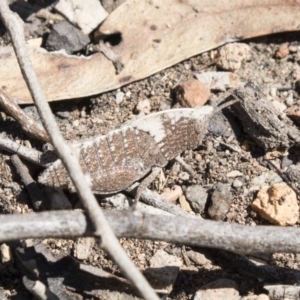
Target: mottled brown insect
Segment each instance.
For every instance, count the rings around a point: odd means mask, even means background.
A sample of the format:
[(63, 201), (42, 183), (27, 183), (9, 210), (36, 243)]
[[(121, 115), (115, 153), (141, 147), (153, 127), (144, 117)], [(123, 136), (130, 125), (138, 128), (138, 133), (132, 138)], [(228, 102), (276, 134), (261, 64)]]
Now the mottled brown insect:
[[(108, 194), (117, 192), (125, 189), (151, 172), (165, 166), (169, 161), (177, 156), (185, 150), (194, 148), (201, 144), (203, 138), (207, 130), (207, 121), (214, 111), (213, 107), (209, 106), (205, 106), (199, 108), (173, 109), (138, 118), (133, 121), (125, 123), (121, 128), (111, 132), (106, 135), (83, 141), (72, 145), (78, 155), (81, 167), (94, 193), (99, 194)], [(39, 178), (39, 182), (48, 186), (63, 188), (68, 188), (73, 191), (74, 187), (61, 161), (57, 160), (42, 173)]]

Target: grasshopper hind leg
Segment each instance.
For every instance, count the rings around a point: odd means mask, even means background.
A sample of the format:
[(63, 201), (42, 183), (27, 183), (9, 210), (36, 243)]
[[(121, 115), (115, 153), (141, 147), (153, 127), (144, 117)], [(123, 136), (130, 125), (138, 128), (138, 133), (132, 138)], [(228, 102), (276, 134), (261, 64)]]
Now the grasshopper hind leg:
[(133, 205), (132, 204), (132, 209), (135, 210), (140, 198), (143, 191), (144, 190), (151, 184), (162, 169), (161, 167), (152, 167), (151, 172), (140, 184), (137, 190)]

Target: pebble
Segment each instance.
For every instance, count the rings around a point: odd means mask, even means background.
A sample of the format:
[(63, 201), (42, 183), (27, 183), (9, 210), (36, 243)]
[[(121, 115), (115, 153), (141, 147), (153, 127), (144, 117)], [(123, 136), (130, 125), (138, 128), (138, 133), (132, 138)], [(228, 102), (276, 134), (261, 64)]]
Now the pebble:
[(287, 167), (290, 167), (293, 163), (294, 162), (290, 159), (288, 159), (290, 158), (286, 155), (282, 157), (281, 164), (281, 168), (284, 169)]
[(226, 174), (227, 178), (232, 178), (239, 177), (243, 176), (243, 172), (242, 174), (241, 172), (237, 170), (234, 170), (232, 171), (228, 173), (227, 172), (227, 176)]
[(76, 239), (76, 240), (74, 244), (74, 256), (79, 259), (82, 260), (83, 260), (87, 259), (90, 255), (93, 247), (95, 243), (95, 239), (91, 237), (83, 237)]
[(52, 29), (47, 39), (46, 44), (47, 49), (53, 51), (63, 49), (69, 54), (73, 54), (73, 53), (81, 50), (90, 43), (89, 37), (85, 35), (82, 31), (75, 27), (67, 21), (62, 21), (53, 25)]
[(209, 265), (207, 264), (212, 264), (212, 261), (206, 258), (207, 257), (203, 254), (192, 250), (188, 251), (187, 252), (187, 256), (196, 264), (200, 266)]
[(289, 50), (288, 43), (283, 43), (285, 44), (281, 44), (275, 54), (276, 59), (277, 58), (281, 58), (280, 59), (284, 58), (289, 55)]
[(1, 262), (2, 264), (9, 263), (11, 261), (12, 257), (11, 249), (10, 248), (7, 244), (3, 243), (4, 244), (1, 244), (0, 248), (0, 252)]
[(239, 300), (240, 296), (239, 297), (238, 286), (236, 282), (225, 278), (223, 278), (209, 283), (201, 287), (196, 293), (193, 299), (194, 300), (212, 300), (210, 299), (219, 300)]
[(235, 188), (238, 188), (243, 186), (243, 182), (238, 179), (235, 179), (233, 182), (232, 186)]
[(216, 136), (221, 136), (225, 134), (228, 131), (229, 127), (229, 123), (228, 121), (222, 113), (216, 113), (213, 118), (210, 119), (208, 126), (208, 131)]
[(183, 194), (182, 188), (179, 186), (175, 185), (171, 188), (165, 188), (162, 194), (161, 193), (161, 197), (170, 202), (175, 203), (178, 198)]
[(158, 250), (150, 260), (150, 268), (145, 270), (144, 274), (151, 284), (154, 289), (165, 289), (169, 292), (171, 292), (180, 270), (180, 268), (183, 264), (181, 259), (174, 255), (169, 254), (163, 250)]
[(293, 94), (291, 91), (288, 93), (288, 95), (285, 100), (285, 101), (287, 105), (288, 106), (289, 106), (293, 105), (294, 101)]
[(174, 90), (174, 94), (177, 102), (178, 101), (183, 107), (191, 107), (202, 106), (206, 103), (210, 96), (210, 90), (206, 85), (195, 79), (194, 79), (187, 81), (176, 86)]
[(184, 181), (189, 180), (190, 176), (187, 172), (180, 172), (178, 175), (179, 179), (183, 180)]
[(232, 71), (233, 72), (239, 70), (243, 61), (251, 59), (250, 58), (250, 52), (251, 48), (247, 44), (241, 43), (229, 43), (231, 44), (226, 44), (226, 45), (217, 50), (216, 56), (218, 57), (218, 60), (216, 64), (218, 67), (224, 70)]
[(257, 212), (263, 218), (274, 224), (281, 225), (281, 226), (294, 225), (298, 221), (299, 215), (299, 208), (296, 194), (287, 184), (282, 182), (283, 183), (277, 183), (270, 186), (265, 186), (261, 187), (258, 193), (256, 198), (251, 205), (252, 209)]
[(179, 203), (182, 209), (188, 212), (192, 211), (191, 207), (190, 206), (190, 205), (186, 199), (187, 198), (183, 195), (182, 194), (179, 198)]
[(87, 0), (83, 1), (79, 0), (63, 0), (65, 1), (60, 1), (56, 4), (55, 9), (68, 19), (72, 23), (82, 29), (85, 34), (90, 34), (93, 30), (97, 28), (99, 24), (103, 22), (108, 15), (106, 11), (98, 0)]
[(220, 221), (225, 219), (227, 214), (230, 209), (231, 203), (232, 203), (232, 199), (230, 191), (230, 186), (231, 185), (227, 184), (218, 183), (215, 188), (212, 195), (211, 200), (212, 203), (208, 210), (208, 214), (213, 220)]
[(120, 92), (117, 92), (115, 100), (117, 104), (119, 104), (123, 101), (125, 94), (123, 92), (119, 91)]
[(195, 185), (187, 188), (185, 194), (186, 197), (191, 206), (196, 213), (201, 213), (204, 209), (207, 201), (208, 195), (206, 190), (199, 185)]
[(145, 113), (145, 114), (149, 114), (151, 109), (151, 104), (149, 100), (150, 99), (145, 99), (138, 102), (137, 107), (136, 106), (137, 111)]
[(58, 111), (54, 114), (61, 119), (68, 119), (70, 115), (70, 112), (68, 111)]

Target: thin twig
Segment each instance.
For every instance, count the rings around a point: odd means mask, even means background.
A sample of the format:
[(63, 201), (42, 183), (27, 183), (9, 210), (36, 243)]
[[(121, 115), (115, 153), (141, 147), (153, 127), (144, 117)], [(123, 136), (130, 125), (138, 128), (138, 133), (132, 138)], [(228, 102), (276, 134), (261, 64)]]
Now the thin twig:
[(19, 144), (7, 138), (1, 137), (0, 138), (0, 148), (6, 151), (11, 152), (17, 154), (21, 157), (38, 165), (39, 165), (46, 167), (48, 165), (42, 162), (42, 157), (43, 153), (39, 151), (32, 148), (29, 148), (25, 146)]
[(23, 75), (40, 116), (44, 126), (50, 136), (52, 144), (63, 162), (75, 186), (84, 208), (90, 217), (95, 229), (95, 234), (99, 239), (100, 246), (110, 254), (110, 255), (119, 266), (121, 270), (143, 297), (150, 300), (159, 298), (139, 270), (128, 257), (115, 236), (103, 214), (88, 184), (80, 167), (77, 157), (66, 143), (63, 138), (60, 132), (45, 96), (42, 90), (37, 77), (30, 60), (27, 49), (24, 36), (24, 28), (23, 23), (19, 16), (11, 11), (8, 6), (6, 0), (0, 0), (0, 12), (1, 18), (11, 37), (14, 49)]
[(0, 105), (5, 112), (16, 120), (21, 126), (24, 131), (30, 136), (44, 142), (48, 142), (51, 140), (50, 139), (45, 129), (40, 126), (31, 118), (24, 113), (24, 112), (15, 101), (13, 98), (10, 98), (6, 95), (0, 89)]
[[(103, 212), (114, 231), (119, 238), (123, 237), (166, 241), (171, 243), (221, 249), (242, 254), (285, 252), (295, 253), (299, 252), (300, 240), (300, 228), (272, 226), (248, 226), (187, 217), (145, 214), (137, 211), (133, 212), (127, 211), (108, 210)], [(0, 243), (16, 240), (30, 238), (71, 238), (94, 235), (91, 222), (82, 211), (69, 211), (63, 211), (31, 213), (23, 215), (0, 215)]]
[(41, 191), (29, 173), (27, 168), (22, 162), (16, 153), (15, 155), (12, 155), (11, 160), (22, 180), (29, 194), (32, 201), (33, 206), (35, 210), (40, 210), (43, 203), (43, 199), (45, 199), (45, 198)]

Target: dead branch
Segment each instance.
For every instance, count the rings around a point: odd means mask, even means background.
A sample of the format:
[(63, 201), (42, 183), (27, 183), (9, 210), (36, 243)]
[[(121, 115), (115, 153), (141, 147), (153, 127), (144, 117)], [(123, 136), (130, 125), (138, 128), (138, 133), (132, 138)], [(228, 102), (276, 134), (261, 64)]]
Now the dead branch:
[(29, 148), (12, 141), (8, 138), (0, 137), (0, 148), (6, 151), (18, 154), (19, 156), (38, 165), (45, 166), (47, 165), (42, 162), (42, 152), (39, 151), (32, 148)]
[(106, 250), (118, 265), (124, 274), (131, 282), (139, 292), (145, 299), (159, 299), (154, 291), (138, 269), (129, 258), (123, 250), (105, 218), (102, 211), (97, 202), (91, 190), (88, 185), (81, 169), (77, 158), (64, 140), (55, 121), (55, 119), (48, 104), (30, 60), (25, 42), (23, 23), (19, 16), (10, 10), (5, 0), (0, 2), (0, 12), (1, 18), (11, 37), (13, 45), (22, 73), (38, 111), (44, 126), (50, 136), (52, 144), (63, 162), (75, 186), (84, 208), (87, 211), (95, 229), (95, 236), (97, 236), (101, 247)]
[(13, 98), (11, 98), (7, 97), (0, 89), (0, 105), (5, 112), (12, 117), (20, 124), (22, 128), (28, 135), (32, 137), (40, 140), (44, 142), (49, 142), (50, 140), (48, 135), (44, 128), (43, 128), (37, 124), (34, 120), (25, 114), (24, 112), (18, 105)]
[(32, 201), (33, 206), (35, 210), (40, 210), (41, 207), (43, 202), (44, 197), (42, 193), (37, 185), (29, 173), (27, 168), (22, 162), (16, 153), (15, 155), (12, 155), (11, 160), (22, 180), (29, 194)]
[[(222, 249), (237, 253), (249, 254), (258, 253), (289, 252), (298, 252), (300, 243), (300, 228), (269, 226), (247, 226), (194, 218), (177, 216), (156, 215), (146, 214), (137, 211), (133, 213), (129, 211), (113, 211), (109, 210), (104, 212), (106, 217), (112, 228), (118, 237), (136, 238), (143, 239), (160, 240), (172, 243)], [(30, 238), (72, 238), (84, 236), (94, 236), (92, 224), (84, 213), (80, 211), (57, 211), (51, 212), (32, 213), (23, 215), (0, 215), (0, 243), (15, 240)]]

